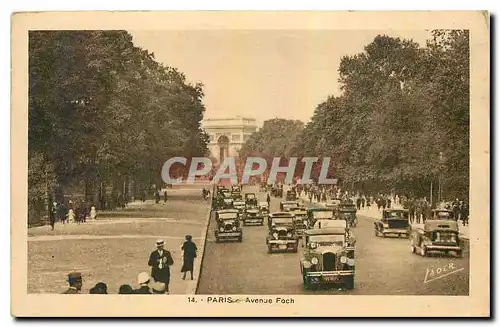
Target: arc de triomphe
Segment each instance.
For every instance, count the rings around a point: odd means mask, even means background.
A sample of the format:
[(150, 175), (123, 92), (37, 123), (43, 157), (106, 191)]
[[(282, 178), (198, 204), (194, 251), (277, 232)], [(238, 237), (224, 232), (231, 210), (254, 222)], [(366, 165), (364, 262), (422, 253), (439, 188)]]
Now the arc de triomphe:
[(227, 156), (238, 157), (238, 151), (245, 142), (247, 141), (251, 134), (257, 131), (256, 119), (238, 116), (233, 118), (220, 118), (204, 119), (201, 126), (210, 137), (210, 141), (208, 146), (211, 156), (216, 159), (216, 164), (220, 164)]

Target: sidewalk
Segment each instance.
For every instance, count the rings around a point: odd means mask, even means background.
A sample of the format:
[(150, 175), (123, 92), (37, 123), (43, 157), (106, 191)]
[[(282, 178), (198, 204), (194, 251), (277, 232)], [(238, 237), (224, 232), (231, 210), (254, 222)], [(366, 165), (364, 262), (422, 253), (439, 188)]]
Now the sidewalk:
[[(377, 220), (381, 218), (381, 212), (377, 208), (375, 204), (370, 207), (365, 207), (358, 211), (358, 213), (360, 216), (374, 220)], [(460, 237), (464, 239), (469, 239), (470, 235), (469, 226), (463, 226), (459, 220), (459, 229)], [(304, 201), (304, 203), (310, 203), (308, 197), (304, 195), (300, 195), (300, 199)], [(424, 224), (413, 223), (411, 228), (423, 228)], [(324, 206), (326, 204), (323, 202), (317, 202), (313, 199), (312, 203), (320, 206)], [(399, 209), (403, 207), (396, 205), (392, 208)]]

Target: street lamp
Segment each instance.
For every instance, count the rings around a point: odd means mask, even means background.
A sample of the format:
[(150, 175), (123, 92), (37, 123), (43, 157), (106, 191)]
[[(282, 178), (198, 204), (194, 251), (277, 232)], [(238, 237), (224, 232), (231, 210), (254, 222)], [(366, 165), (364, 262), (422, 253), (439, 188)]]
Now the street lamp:
[(439, 169), (438, 188), (438, 203), (440, 203), (442, 199), (442, 193), (443, 167), (445, 160), (443, 154), (443, 152), (439, 152)]

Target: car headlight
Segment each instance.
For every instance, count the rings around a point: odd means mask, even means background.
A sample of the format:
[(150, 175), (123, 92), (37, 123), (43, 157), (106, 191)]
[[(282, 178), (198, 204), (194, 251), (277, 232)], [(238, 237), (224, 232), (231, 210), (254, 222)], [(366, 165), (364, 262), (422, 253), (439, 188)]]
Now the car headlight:
[(354, 266), (355, 264), (355, 260), (350, 258), (350, 259), (347, 260), (347, 264), (350, 266)]
[(287, 233), (287, 237), (292, 237), (292, 233)]
[(233, 226), (232, 230), (235, 231), (237, 230), (237, 227), (235, 226)]
[(318, 264), (318, 259), (315, 257), (314, 257), (311, 259), (311, 263), (315, 265)]
[(222, 227), (221, 226), (219, 230), (222, 232), (224, 231), (224, 228)]
[(387, 228), (390, 226), (387, 224), (383, 224), (383, 228)]
[(341, 263), (345, 264), (346, 262), (347, 264), (348, 258), (346, 256), (342, 256), (340, 259)]
[(273, 233), (273, 235), (272, 233), (273, 237), (277, 239), (278, 237), (278, 233)]

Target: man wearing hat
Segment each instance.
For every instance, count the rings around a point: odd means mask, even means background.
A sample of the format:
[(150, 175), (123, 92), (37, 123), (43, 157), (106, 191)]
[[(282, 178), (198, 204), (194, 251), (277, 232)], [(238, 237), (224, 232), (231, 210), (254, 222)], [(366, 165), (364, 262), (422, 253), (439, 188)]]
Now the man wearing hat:
[(165, 284), (160, 282), (157, 282), (153, 284), (152, 289), (152, 293), (155, 294), (165, 294), (166, 292), (166, 288)]
[(150, 281), (150, 277), (148, 273), (147, 272), (143, 272), (138, 275), (138, 284), (140, 285), (139, 289), (134, 290), (133, 294), (152, 294), (149, 285)]
[(148, 265), (152, 267), (151, 273), (151, 277), (153, 277), (156, 282), (160, 282), (165, 284), (166, 290), (167, 295), (169, 291), (170, 270), (169, 266), (173, 264), (173, 259), (170, 252), (164, 249), (164, 240), (157, 240), (156, 245), (157, 249), (151, 253), (149, 258)]
[(81, 273), (77, 272), (73, 272), (69, 274), (68, 273), (68, 278), (69, 288), (64, 292), (61, 294), (80, 294), (83, 282)]

